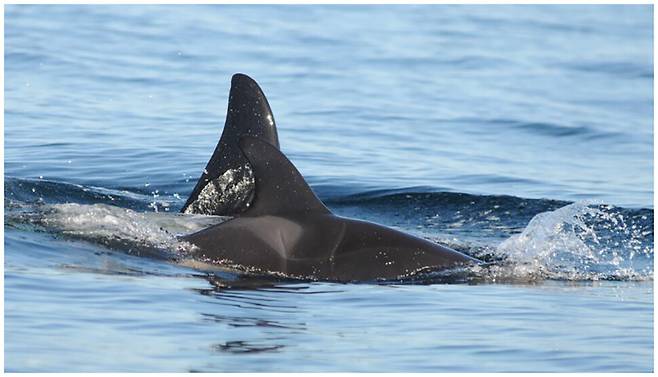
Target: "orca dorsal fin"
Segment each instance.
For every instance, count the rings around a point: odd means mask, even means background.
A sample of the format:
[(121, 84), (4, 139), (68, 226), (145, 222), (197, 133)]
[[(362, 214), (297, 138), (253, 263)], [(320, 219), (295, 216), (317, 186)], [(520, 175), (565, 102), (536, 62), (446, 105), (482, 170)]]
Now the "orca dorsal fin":
[(276, 126), (270, 106), (263, 92), (257, 83), (247, 75), (237, 73), (232, 77), (225, 125), (219, 141), (207, 165), (185, 204), (180, 212), (213, 215), (233, 215), (245, 209), (250, 196), (241, 192), (237, 195), (232, 195), (234, 190), (223, 187), (229, 184), (238, 184), (251, 180), (250, 175), (244, 168), (247, 162), (238, 145), (240, 137), (247, 135), (264, 140), (278, 148), (279, 144)]
[(227, 139), (237, 148), (240, 137), (246, 135), (262, 139), (279, 149), (279, 144), (277, 132), (273, 114), (267, 99), (262, 90), (255, 80), (244, 74), (237, 73), (232, 76), (226, 121), (221, 139)]
[(247, 136), (240, 139), (240, 147), (251, 165), (255, 178), (255, 196), (250, 206), (242, 215), (247, 216), (277, 215), (288, 214), (307, 214), (311, 213), (324, 214), (331, 214), (329, 210), (320, 200), (308, 185), (301, 174), (289, 160), (275, 147), (270, 144), (259, 139)]

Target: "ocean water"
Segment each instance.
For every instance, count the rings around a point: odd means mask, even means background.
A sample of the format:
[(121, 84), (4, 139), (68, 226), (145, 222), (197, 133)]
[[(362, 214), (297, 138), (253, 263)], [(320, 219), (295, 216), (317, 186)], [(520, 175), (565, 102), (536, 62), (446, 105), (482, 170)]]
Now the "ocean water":
[[(654, 208), (653, 203), (653, 6), (39, 6), (9, 5), (5, 7), (4, 241), (5, 371), (408, 371), (417, 372), (472, 371), (653, 371)], [(223, 220), (218, 217), (177, 214), (216, 145), (223, 126), (231, 74), (243, 71), (258, 81), (268, 97), (277, 122), (282, 149), (334, 213), (378, 222), (449, 246), (492, 263), (491, 267), (391, 281), (344, 284), (241, 274), (230, 270), (210, 273), (192, 264), (172, 264), (150, 256), (155, 252), (177, 253), (179, 236)]]

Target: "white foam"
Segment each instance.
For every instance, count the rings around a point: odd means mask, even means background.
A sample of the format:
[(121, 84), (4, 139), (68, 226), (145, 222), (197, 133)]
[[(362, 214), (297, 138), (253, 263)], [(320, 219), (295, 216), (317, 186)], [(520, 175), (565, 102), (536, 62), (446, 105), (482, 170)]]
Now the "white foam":
[(190, 214), (207, 214), (222, 213), (226, 210), (230, 210), (243, 204), (248, 205), (249, 196), (255, 185), (255, 181), (250, 167), (247, 165), (238, 169), (229, 169), (218, 177), (208, 182), (201, 191), (195, 201), (185, 209), (185, 213)]
[[(638, 251), (646, 255), (653, 255), (653, 249), (640, 249), (641, 234), (628, 234), (634, 227), (625, 225), (622, 214), (605, 211), (605, 207), (595, 206), (588, 202), (577, 202), (552, 211), (540, 213), (533, 218), (522, 232), (507, 239), (496, 248), (498, 254), (507, 256), (510, 263), (501, 268), (494, 268), (492, 273), (504, 277), (512, 277), (519, 279), (549, 278), (571, 280), (597, 280), (603, 278), (617, 278), (643, 280), (654, 278), (651, 268), (636, 269), (633, 259), (639, 255)], [(611, 233), (603, 241), (598, 233), (603, 231)]]
[(177, 235), (191, 233), (225, 220), (225, 218), (214, 216), (171, 214), (151, 212), (137, 212), (132, 210), (104, 204), (85, 205), (72, 203), (40, 206), (37, 213), (32, 214), (33, 221), (51, 230), (71, 236), (105, 244), (120, 243), (128, 246), (153, 248), (162, 250), (183, 252), (191, 249), (191, 245), (177, 239)]

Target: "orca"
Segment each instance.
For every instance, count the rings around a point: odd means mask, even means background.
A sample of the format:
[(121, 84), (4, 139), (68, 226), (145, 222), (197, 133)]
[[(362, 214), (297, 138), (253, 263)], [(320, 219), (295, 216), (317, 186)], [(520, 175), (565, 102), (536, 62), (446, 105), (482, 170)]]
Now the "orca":
[(238, 148), (251, 167), (256, 181), (252, 200), (244, 211), (232, 219), (181, 238), (194, 245), (191, 252), (194, 258), (203, 262), (219, 265), (237, 266), (260, 272), (278, 273), (293, 277), (346, 282), (357, 281), (389, 280), (406, 277), (422, 271), (438, 271), (482, 263), (479, 260), (438, 244), (375, 223), (336, 216), (318, 198), (295, 167), (281, 152), (277, 146), (260, 138), (248, 135), (239, 139)]
[(251, 200), (253, 195), (253, 177), (246, 160), (240, 150), (238, 144), (239, 138), (244, 135), (260, 138), (279, 149), (279, 144), (277, 131), (274, 118), (269, 104), (262, 90), (254, 80), (245, 74), (237, 73), (232, 77), (225, 125), (220, 139), (209, 161), (182, 209), (181, 213), (227, 216), (231, 216), (242, 212)]

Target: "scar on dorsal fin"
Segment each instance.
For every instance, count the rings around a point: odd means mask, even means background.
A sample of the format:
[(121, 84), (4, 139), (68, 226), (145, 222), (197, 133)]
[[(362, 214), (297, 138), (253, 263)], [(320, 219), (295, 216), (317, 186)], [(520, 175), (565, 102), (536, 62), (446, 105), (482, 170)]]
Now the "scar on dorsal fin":
[(240, 139), (240, 148), (249, 161), (255, 176), (255, 194), (250, 207), (241, 215), (248, 216), (291, 214), (299, 213), (304, 214), (312, 213), (321, 214), (331, 214), (329, 210), (320, 200), (308, 185), (301, 174), (295, 167), (275, 146), (254, 137), (245, 136)]
[(205, 203), (194, 203), (202, 196), (207, 196), (209, 192), (215, 195), (221, 195), (221, 191), (213, 193), (213, 190), (204, 190), (211, 182), (234, 168), (236, 170), (229, 176), (238, 179), (245, 175), (244, 168), (247, 162), (238, 145), (241, 136), (246, 135), (258, 138), (266, 141), (277, 148), (279, 144), (275, 121), (269, 104), (262, 90), (254, 80), (246, 75), (238, 73), (232, 77), (226, 120), (221, 137), (206, 167), (181, 211), (185, 213), (200, 213), (210, 215), (233, 215), (240, 212), (247, 203), (243, 203), (244, 199), (227, 197), (221, 198), (205, 198), (200, 201), (209, 200), (211, 204)]

